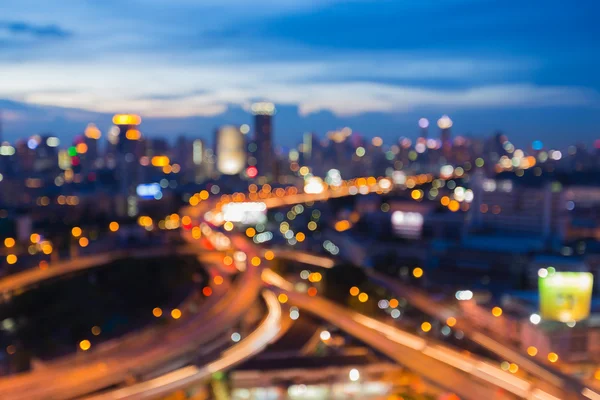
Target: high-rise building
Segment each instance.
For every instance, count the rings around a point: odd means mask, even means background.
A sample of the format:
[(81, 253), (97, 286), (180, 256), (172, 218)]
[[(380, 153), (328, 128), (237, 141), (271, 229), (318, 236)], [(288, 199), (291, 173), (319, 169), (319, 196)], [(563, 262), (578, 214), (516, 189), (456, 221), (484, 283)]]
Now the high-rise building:
[(223, 126), (216, 131), (215, 144), (215, 149), (217, 160), (217, 170), (221, 173), (227, 175), (235, 175), (240, 173), (244, 169), (246, 162), (245, 143), (243, 135), (237, 126)]
[(120, 183), (119, 198), (117, 202), (117, 211), (118, 215), (124, 215), (133, 216), (137, 215), (137, 206), (136, 187), (138, 183), (139, 162), (137, 162), (140, 156), (141, 148), (140, 141), (141, 137), (141, 133), (138, 128), (141, 123), (141, 119), (138, 115), (122, 114), (118, 114), (113, 117), (113, 122), (118, 129), (116, 148), (116, 164)]
[(418, 123), (420, 130), (420, 137), (425, 138), (429, 137), (428, 136), (428, 134), (429, 120), (425, 118), (420, 118), (418, 122)]
[(437, 122), (440, 129), (440, 136), (443, 153), (447, 160), (451, 153), (452, 146), (451, 137), (451, 129), (453, 122), (447, 115), (443, 115)]
[(113, 123), (118, 127), (119, 131), (118, 135), (119, 139), (117, 145), (118, 152), (122, 154), (129, 154), (127, 153), (136, 154), (137, 152), (137, 144), (141, 138), (141, 134), (138, 128), (141, 123), (141, 119), (138, 115), (122, 114), (118, 114), (113, 117)]
[(99, 156), (98, 145), (98, 141), (102, 136), (100, 131), (95, 124), (91, 123), (87, 125), (87, 126), (84, 132), (84, 142), (87, 147), (86, 161), (85, 165), (86, 169), (94, 169), (97, 165), (97, 161)]
[(473, 199), (470, 209), (469, 229), (473, 231), (494, 232), (507, 232), (513, 235), (527, 235), (547, 239), (554, 237), (562, 239), (565, 233), (565, 201), (560, 184), (550, 184), (541, 187), (532, 186), (509, 179), (503, 180), (485, 178), (484, 174), (480, 170), (472, 177)]
[(257, 147), (256, 155), (258, 174), (270, 178), (274, 178), (274, 167), (275, 161), (273, 145), (273, 125), (272, 118), (276, 111), (273, 103), (267, 102), (252, 103), (251, 110), (255, 118), (255, 143)]
[(306, 132), (303, 136), (303, 141), (301, 149), (302, 157), (302, 161), (304, 165), (309, 165), (311, 162), (314, 143), (316, 140), (314, 133)]

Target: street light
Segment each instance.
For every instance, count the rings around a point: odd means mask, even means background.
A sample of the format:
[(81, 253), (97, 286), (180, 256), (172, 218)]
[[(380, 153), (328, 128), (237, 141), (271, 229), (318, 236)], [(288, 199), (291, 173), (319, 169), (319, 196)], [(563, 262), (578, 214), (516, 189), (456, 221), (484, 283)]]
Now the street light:
[(77, 238), (81, 236), (82, 234), (82, 230), (81, 228), (76, 226), (77, 227), (73, 227), (71, 231), (73, 237)]
[(109, 224), (109, 230), (112, 232), (117, 232), (119, 230), (119, 226), (118, 222), (114, 221)]
[(541, 316), (537, 314), (532, 314), (529, 319), (532, 324), (536, 325), (540, 323), (541, 321)]
[(91, 346), (91, 342), (90, 341), (86, 339), (87, 340), (82, 340), (79, 344), (79, 346), (81, 350), (85, 351), (89, 350)]

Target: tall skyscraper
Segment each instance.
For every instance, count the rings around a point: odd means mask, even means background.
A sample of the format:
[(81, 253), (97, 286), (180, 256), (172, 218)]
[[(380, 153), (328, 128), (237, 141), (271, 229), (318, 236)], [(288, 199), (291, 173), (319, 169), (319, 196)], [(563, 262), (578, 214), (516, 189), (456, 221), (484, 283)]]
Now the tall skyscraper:
[(84, 132), (84, 143), (86, 144), (87, 148), (86, 162), (84, 163), (87, 170), (92, 169), (96, 167), (99, 155), (98, 148), (98, 141), (101, 137), (101, 132), (94, 123), (89, 123)]
[(276, 111), (273, 103), (264, 102), (254, 103), (251, 107), (252, 112), (255, 117), (255, 141), (257, 148), (256, 154), (258, 174), (270, 178), (274, 178), (274, 168), (275, 160), (272, 139), (273, 131), (272, 118)]
[(314, 133), (307, 132), (303, 134), (302, 153), (302, 162), (306, 165), (310, 164), (312, 160), (313, 144), (316, 141)]
[(425, 138), (429, 137), (428, 136), (428, 134), (429, 120), (425, 118), (420, 118), (418, 122), (418, 123), (420, 130), (420, 137)]
[(246, 162), (245, 143), (243, 135), (237, 126), (223, 126), (216, 131), (215, 144), (215, 148), (217, 159), (217, 168), (220, 173), (227, 175), (235, 175), (240, 173), (244, 169)]
[(450, 130), (453, 124), (453, 122), (447, 115), (443, 115), (438, 121), (438, 127), (441, 129), (440, 136), (442, 148), (442, 152), (447, 159), (451, 154), (452, 145), (451, 140), (451, 132)]
[(135, 216), (138, 212), (137, 206), (136, 187), (138, 183), (139, 159), (141, 148), (140, 144), (141, 134), (138, 128), (141, 123), (141, 117), (136, 115), (122, 114), (118, 114), (113, 117), (113, 122), (118, 128), (118, 133), (116, 147), (117, 152), (116, 157), (118, 176), (120, 183), (119, 199), (117, 202), (117, 214), (122, 215)]

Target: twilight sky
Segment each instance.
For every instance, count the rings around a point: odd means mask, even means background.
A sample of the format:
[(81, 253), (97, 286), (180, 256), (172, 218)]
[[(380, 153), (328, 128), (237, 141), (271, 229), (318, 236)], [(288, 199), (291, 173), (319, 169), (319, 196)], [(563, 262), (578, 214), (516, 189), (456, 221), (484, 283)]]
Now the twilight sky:
[(598, 0), (498, 1), (494, 0), (259, 0), (2, 0), (0, 19), (0, 102), (4, 123), (4, 140), (51, 131), (65, 140), (81, 132), (88, 122), (96, 122), (104, 132), (109, 126), (112, 112), (139, 112), (144, 118), (141, 131), (145, 134), (211, 138), (214, 127), (226, 123), (252, 123), (246, 111), (253, 100), (268, 100), (276, 102), (275, 141), (288, 146), (296, 142), (304, 131), (311, 130), (322, 136), (326, 131), (348, 126), (367, 136), (380, 135), (389, 143), (401, 135), (416, 137), (418, 118), (424, 116), (435, 121), (443, 112), (454, 118), (454, 134), (487, 135), (502, 129), (515, 143), (524, 145), (537, 138), (552, 146), (563, 146), (579, 141), (589, 144), (600, 136), (600, 24), (596, 23), (600, 8)]

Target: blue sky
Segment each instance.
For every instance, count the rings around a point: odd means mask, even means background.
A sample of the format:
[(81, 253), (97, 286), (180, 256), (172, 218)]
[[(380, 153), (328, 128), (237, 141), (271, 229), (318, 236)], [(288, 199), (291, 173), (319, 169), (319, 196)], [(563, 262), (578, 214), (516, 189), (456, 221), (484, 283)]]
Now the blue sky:
[(538, 138), (555, 147), (579, 141), (589, 144), (600, 136), (600, 53), (597, 48), (600, 26), (595, 20), (600, 8), (594, 0), (529, 2), (484, 0), (375, 0), (371, 1), (351, 0), (263, 0), (259, 2), (243, 0), (60, 0), (3, 0), (0, 22), (0, 107), (3, 111), (5, 139), (49, 131), (65, 139), (81, 132), (88, 122), (95, 122), (105, 131), (109, 126), (112, 112), (138, 112), (144, 117), (142, 132), (148, 135), (178, 135), (211, 138), (214, 127), (226, 123), (251, 123), (247, 106), (254, 100), (269, 100), (277, 103), (276, 142), (289, 146), (306, 130), (324, 133), (347, 125), (367, 136), (381, 135), (389, 143), (401, 135), (416, 136), (416, 121), (423, 116), (434, 119), (445, 113), (454, 118), (454, 134), (487, 135), (500, 129), (519, 145)]

